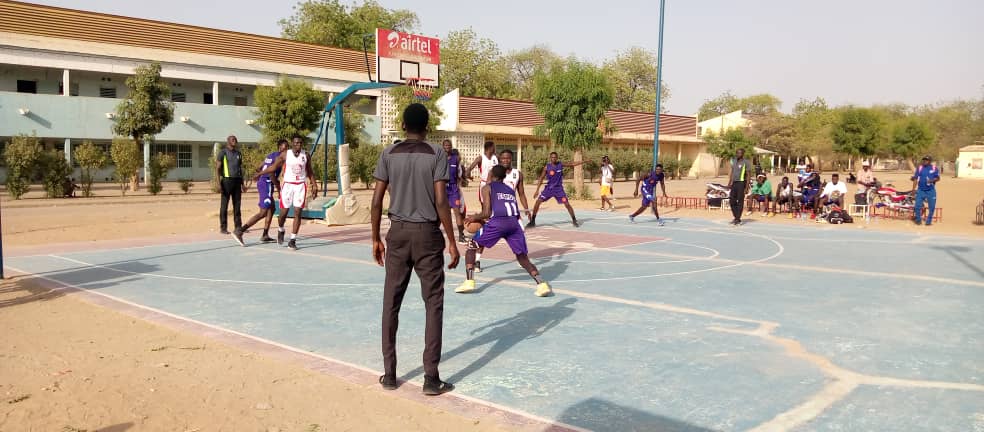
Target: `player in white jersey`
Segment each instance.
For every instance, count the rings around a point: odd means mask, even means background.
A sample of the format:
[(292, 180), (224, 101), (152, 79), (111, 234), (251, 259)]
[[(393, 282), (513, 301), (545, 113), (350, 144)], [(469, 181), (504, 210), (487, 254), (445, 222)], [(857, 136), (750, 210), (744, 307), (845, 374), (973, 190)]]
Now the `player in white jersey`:
[(488, 176), (491, 168), (499, 164), (499, 160), (496, 156), (495, 145), (493, 141), (487, 141), (484, 145), (483, 154), (479, 155), (465, 171), (466, 177), (470, 180), (474, 178), (471, 175), (472, 170), (477, 166), (480, 171), (480, 175), (479, 200), (482, 201), (481, 189), (488, 184)]
[(297, 250), (296, 239), (301, 223), (301, 214), (305, 206), (309, 190), (306, 183), (310, 182), (310, 191), (312, 196), (317, 196), (318, 186), (311, 164), (311, 160), (303, 149), (304, 139), (296, 134), (292, 139), (292, 148), (288, 151), (282, 153), (271, 166), (257, 174), (256, 177), (274, 172), (283, 167), (283, 183), (280, 189), (280, 213), (278, 221), (278, 244), (283, 244), (285, 233), (284, 225), (290, 208), (294, 208), (294, 218), (292, 230), (288, 247), (293, 250)]

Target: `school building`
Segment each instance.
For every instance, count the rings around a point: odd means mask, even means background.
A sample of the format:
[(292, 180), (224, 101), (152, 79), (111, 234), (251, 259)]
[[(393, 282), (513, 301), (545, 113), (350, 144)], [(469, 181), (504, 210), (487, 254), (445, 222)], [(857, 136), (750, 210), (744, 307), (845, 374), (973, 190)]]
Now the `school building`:
[[(278, 38), (24, 3), (0, 0), (0, 144), (19, 134), (37, 134), (46, 149), (62, 149), (70, 160), (73, 148), (86, 139), (108, 150), (113, 135), (111, 128), (116, 107), (127, 96), (126, 78), (133, 75), (135, 67), (157, 61), (162, 65), (161, 75), (171, 87), (175, 121), (143, 147), (145, 158), (162, 151), (176, 156), (177, 166), (170, 174), (169, 178), (209, 179), (209, 161), (215, 148), (225, 142), (227, 136), (236, 134), (241, 144), (254, 144), (261, 138), (252, 96), (257, 86), (272, 86), (281, 75), (308, 80), (328, 98), (353, 83), (367, 81), (366, 61), (362, 52), (296, 42)], [(359, 108), (368, 115), (363, 133), (368, 142), (380, 142), (378, 91), (359, 94), (370, 101)], [(112, 176), (112, 167), (98, 174), (98, 180)], [(329, 127), (328, 140), (333, 144), (334, 134)], [(0, 168), (0, 181), (6, 172)]]
[[(168, 178), (204, 180), (210, 178), (209, 160), (228, 135), (236, 135), (241, 144), (252, 145), (261, 138), (252, 94), (258, 86), (272, 86), (281, 75), (304, 79), (325, 94), (325, 101), (354, 83), (367, 81), (370, 73), (375, 76), (375, 59), (370, 54), (368, 64), (363, 52), (296, 42), (279, 38), (5, 0), (0, 0), (0, 146), (18, 134), (36, 134), (46, 149), (62, 150), (71, 163), (72, 149), (88, 139), (108, 152), (116, 107), (127, 95), (125, 81), (137, 67), (157, 60), (162, 66), (161, 76), (170, 85), (175, 106), (174, 121), (143, 147), (144, 158), (159, 152), (175, 155), (177, 165)], [(438, 130), (431, 137), (434, 141), (449, 137), (468, 159), (478, 155), (486, 139), (519, 152), (532, 146), (549, 146), (547, 139), (533, 134), (533, 127), (543, 122), (532, 102), (463, 97), (455, 89), (438, 101), (445, 115)], [(690, 176), (712, 173), (714, 161), (700, 137), (695, 116), (660, 115), (660, 158), (687, 158), (694, 161)], [(394, 122), (396, 107), (386, 91), (363, 91), (357, 96), (368, 101), (358, 106), (366, 116), (362, 142), (388, 143), (401, 134)], [(652, 147), (655, 119), (652, 113), (610, 111), (607, 115), (618, 131), (604, 138), (602, 149)], [(111, 180), (112, 166), (97, 174), (97, 180)], [(334, 132), (330, 125), (324, 125), (328, 143), (334, 145)], [(5, 178), (5, 169), (0, 166), (0, 182)]]

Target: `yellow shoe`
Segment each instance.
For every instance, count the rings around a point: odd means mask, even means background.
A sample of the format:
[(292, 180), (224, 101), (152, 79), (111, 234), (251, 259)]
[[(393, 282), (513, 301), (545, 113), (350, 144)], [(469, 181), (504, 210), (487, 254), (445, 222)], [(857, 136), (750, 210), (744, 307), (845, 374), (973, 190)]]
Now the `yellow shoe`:
[(534, 294), (539, 297), (547, 297), (553, 294), (552, 290), (548, 283), (545, 282), (538, 284), (537, 288)]
[(476, 285), (474, 280), (465, 280), (460, 286), (455, 289), (455, 293), (470, 293), (476, 291)]

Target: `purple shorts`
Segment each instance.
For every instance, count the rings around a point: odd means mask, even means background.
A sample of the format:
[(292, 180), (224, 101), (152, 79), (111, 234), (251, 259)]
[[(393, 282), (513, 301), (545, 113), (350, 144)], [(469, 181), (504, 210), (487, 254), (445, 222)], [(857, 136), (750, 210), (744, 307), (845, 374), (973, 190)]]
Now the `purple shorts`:
[(447, 190), (448, 201), (451, 208), (464, 210), (465, 209), (461, 194), (460, 188), (456, 184), (452, 187), (448, 187)]
[(545, 202), (551, 198), (554, 198), (558, 204), (562, 204), (567, 203), (568, 199), (566, 193), (562, 187), (551, 187), (543, 190), (539, 196), (538, 199)]
[(647, 207), (651, 205), (655, 200), (655, 196), (652, 194), (643, 194), (642, 197), (642, 202), (641, 206), (643, 207)]
[(487, 249), (493, 247), (500, 239), (504, 239), (514, 254), (519, 255), (528, 253), (525, 235), (519, 220), (514, 217), (497, 217), (489, 220), (479, 231), (473, 239), (478, 245)]
[(257, 182), (257, 186), (259, 198), (258, 203), (258, 207), (265, 210), (273, 208), (274, 204), (273, 197), (273, 183), (262, 179)]

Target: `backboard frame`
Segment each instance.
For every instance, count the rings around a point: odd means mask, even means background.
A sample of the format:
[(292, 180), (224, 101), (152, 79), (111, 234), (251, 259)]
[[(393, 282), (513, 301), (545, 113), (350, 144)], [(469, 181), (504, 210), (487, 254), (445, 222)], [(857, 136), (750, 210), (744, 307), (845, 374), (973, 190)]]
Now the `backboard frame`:
[(440, 39), (421, 35), (412, 34), (386, 29), (376, 28), (376, 82), (405, 85), (408, 78), (415, 77), (432, 79), (436, 87), (440, 85)]

